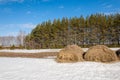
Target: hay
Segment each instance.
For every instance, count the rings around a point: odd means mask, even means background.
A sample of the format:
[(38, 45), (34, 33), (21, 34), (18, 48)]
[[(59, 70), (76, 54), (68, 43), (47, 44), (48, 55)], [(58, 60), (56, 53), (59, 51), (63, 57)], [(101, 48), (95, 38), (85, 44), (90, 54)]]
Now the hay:
[(79, 47), (76, 45), (69, 45), (63, 49), (58, 53), (57, 57), (56, 61), (57, 59), (57, 62), (71, 62), (84, 61), (82, 56), (84, 52), (81, 47)]
[(120, 50), (119, 48), (116, 52), (116, 54), (119, 60), (120, 60)]
[(90, 61), (103, 62), (109, 62), (116, 61), (118, 59), (117, 56), (114, 51), (113, 51), (106, 46), (102, 45), (98, 45), (96, 46), (90, 47), (86, 53), (84, 57), (86, 59), (84, 60)]

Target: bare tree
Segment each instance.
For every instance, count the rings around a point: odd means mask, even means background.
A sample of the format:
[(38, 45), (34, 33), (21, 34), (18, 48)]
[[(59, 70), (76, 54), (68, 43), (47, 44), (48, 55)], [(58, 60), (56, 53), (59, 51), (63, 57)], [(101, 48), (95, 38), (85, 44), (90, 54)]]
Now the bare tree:
[(18, 44), (22, 46), (24, 46), (25, 33), (24, 31), (19, 31), (19, 33), (17, 37), (18, 41)]

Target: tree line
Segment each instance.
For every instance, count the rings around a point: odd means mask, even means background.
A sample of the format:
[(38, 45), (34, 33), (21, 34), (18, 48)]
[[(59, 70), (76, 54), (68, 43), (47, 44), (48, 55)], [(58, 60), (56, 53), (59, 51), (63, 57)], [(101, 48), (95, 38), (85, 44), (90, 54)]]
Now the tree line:
[(24, 48), (24, 40), (26, 36), (24, 31), (19, 31), (19, 34), (16, 36), (11, 36), (13, 35), (9, 36), (0, 36), (0, 49), (13, 49), (17, 48), (20, 49)]
[(120, 46), (120, 15), (119, 13), (108, 15), (102, 14), (98, 14), (99, 13), (95, 14), (91, 14), (90, 16), (84, 17), (83, 16), (77, 17), (72, 17), (70, 18), (64, 17), (61, 19), (54, 19), (53, 21), (49, 20), (40, 24), (39, 24), (33, 29), (31, 33), (26, 36), (25, 41), (25, 47), (28, 48), (36, 49), (43, 48), (61, 48), (67, 45), (71, 44), (75, 44), (79, 45), (83, 47), (87, 47), (92, 45), (101, 44), (107, 45), (110, 46)]

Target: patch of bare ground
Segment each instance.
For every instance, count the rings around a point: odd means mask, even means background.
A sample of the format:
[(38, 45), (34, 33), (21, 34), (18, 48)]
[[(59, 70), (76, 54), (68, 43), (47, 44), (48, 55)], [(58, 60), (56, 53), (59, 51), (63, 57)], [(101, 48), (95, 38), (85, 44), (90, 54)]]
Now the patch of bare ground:
[(19, 53), (5, 52), (0, 52), (0, 57), (15, 57), (28, 58), (42, 58), (52, 56), (57, 56), (58, 52), (47, 52), (33, 53)]

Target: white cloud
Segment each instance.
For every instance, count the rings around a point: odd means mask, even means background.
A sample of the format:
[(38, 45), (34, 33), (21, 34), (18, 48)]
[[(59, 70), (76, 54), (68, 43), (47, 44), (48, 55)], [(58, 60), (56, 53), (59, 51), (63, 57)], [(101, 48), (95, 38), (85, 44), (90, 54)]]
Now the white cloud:
[(7, 13), (8, 14), (13, 13), (13, 12), (11, 8), (3, 8), (2, 12)]
[(32, 12), (31, 11), (27, 11), (26, 14), (31, 14)]
[(100, 5), (104, 6), (109, 3), (103, 3)]
[(81, 8), (79, 7), (75, 9), (76, 12), (81, 10)]
[(25, 24), (20, 24), (18, 25), (22, 28), (31, 28), (32, 29), (36, 27), (36, 25), (31, 23), (27, 23)]
[(103, 8), (112, 8), (113, 5), (108, 3), (105, 3), (101, 4)]
[(25, 0), (10, 0), (8, 1), (19, 2), (23, 2)]
[(65, 7), (62, 5), (57, 8), (62, 9)]
[(7, 31), (6, 36), (17, 36), (19, 32), (15, 32), (11, 31), (13, 32), (8, 32)]
[(105, 15), (109, 15), (119, 13), (120, 15), (120, 11), (118, 12), (104, 12)]
[(107, 15), (118, 13), (120, 13), (120, 8), (116, 8), (112, 7), (115, 6), (110, 3), (104, 3), (102, 4), (101, 4), (103, 11), (102, 12)]
[(42, 0), (42, 2), (49, 2), (51, 0)]
[(23, 29), (27, 28), (32, 29), (36, 27), (36, 25), (31, 23), (26, 23), (22, 24), (10, 24), (0, 25), (1, 26), (5, 28), (7, 27), (12, 28), (19, 28)]
[(17, 2), (21, 3), (25, 1), (23, 0), (0, 0), (0, 3), (4, 3), (11, 2)]
[(104, 8), (111, 8), (113, 6), (111, 4), (109, 5), (104, 6)]
[(120, 13), (120, 8), (111, 8), (109, 9), (108, 9), (103, 13), (107, 15), (118, 13)]
[(30, 33), (31, 30), (36, 27), (36, 25), (31, 23), (26, 23), (22, 24), (0, 24), (0, 32), (1, 30), (0, 36), (9, 35), (14, 35), (14, 36), (18, 35), (19, 31), (21, 30), (26, 32), (27, 34)]
[(47, 2), (51, 0), (42, 0), (43, 2)]

